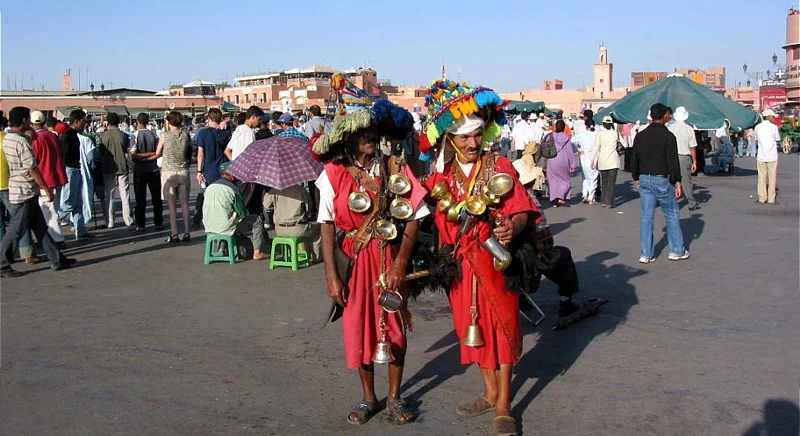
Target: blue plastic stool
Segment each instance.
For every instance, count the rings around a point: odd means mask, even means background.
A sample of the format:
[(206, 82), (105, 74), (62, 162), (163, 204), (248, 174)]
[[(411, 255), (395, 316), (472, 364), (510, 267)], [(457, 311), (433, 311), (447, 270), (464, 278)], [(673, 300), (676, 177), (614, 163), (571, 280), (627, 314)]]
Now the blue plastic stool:
[[(291, 267), (293, 271), (297, 271), (300, 265), (308, 266), (310, 263), (305, 241), (303, 237), (275, 237), (272, 241), (272, 246), (271, 251), (269, 268), (274, 269), (275, 267), (286, 266)], [(278, 260), (276, 255), (280, 253), (281, 258)]]
[[(235, 264), (235, 260), (238, 253), (237, 244), (233, 235), (223, 235), (211, 233), (207, 233), (206, 238), (204, 262), (207, 265), (213, 262), (228, 262), (231, 264)], [(227, 254), (219, 253), (215, 248), (214, 241), (225, 241), (227, 244)]]

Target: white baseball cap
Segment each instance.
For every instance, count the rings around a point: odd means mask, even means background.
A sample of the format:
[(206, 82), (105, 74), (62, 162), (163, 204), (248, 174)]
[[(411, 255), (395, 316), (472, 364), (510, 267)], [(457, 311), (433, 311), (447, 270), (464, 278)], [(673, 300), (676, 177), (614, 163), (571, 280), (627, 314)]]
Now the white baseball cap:
[(39, 111), (35, 111), (31, 113), (31, 122), (33, 123), (40, 124), (44, 124), (46, 119), (46, 118), (43, 112)]
[(765, 118), (770, 116), (775, 117), (777, 116), (775, 112), (771, 109), (767, 109), (762, 112), (762, 116), (765, 117)]

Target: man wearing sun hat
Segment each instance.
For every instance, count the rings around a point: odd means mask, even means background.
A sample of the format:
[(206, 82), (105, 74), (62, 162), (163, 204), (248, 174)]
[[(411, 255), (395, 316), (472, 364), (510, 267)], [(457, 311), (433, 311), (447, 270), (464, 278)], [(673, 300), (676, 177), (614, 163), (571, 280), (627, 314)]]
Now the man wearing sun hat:
[(777, 145), (780, 140), (780, 134), (778, 128), (774, 123), (776, 116), (775, 112), (770, 109), (766, 109), (762, 114), (763, 119), (755, 128), (755, 134), (758, 145), (757, 156), (758, 184), (758, 202), (762, 204), (777, 205), (776, 196), (777, 162), (778, 158)]
[(693, 195), (693, 185), (691, 176), (697, 169), (697, 143), (694, 129), (690, 125), (686, 123), (689, 117), (689, 113), (684, 106), (680, 106), (675, 109), (673, 116), (673, 120), (668, 126), (669, 131), (676, 137), (681, 174), (681, 180), (684, 194), (688, 203), (690, 211), (694, 211), (701, 208)]

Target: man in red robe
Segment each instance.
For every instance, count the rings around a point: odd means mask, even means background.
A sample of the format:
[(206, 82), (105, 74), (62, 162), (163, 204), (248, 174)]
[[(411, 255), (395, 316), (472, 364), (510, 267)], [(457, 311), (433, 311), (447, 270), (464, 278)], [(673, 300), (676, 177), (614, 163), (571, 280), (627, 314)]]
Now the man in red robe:
[[(511, 414), (511, 382), (513, 365), (520, 359), (522, 344), (518, 295), (507, 288), (503, 272), (494, 267), (495, 257), (482, 245), (492, 237), (504, 247), (524, 230), (533, 226), (539, 211), (520, 182), (516, 171), (507, 159), (484, 151), (501, 130), (497, 124), (505, 121), (499, 107), (502, 100), (490, 90), (479, 88), (474, 89), (445, 81), (434, 86), (430, 124), (425, 134), (430, 144), (439, 149), (435, 170), (425, 183), (430, 190), (444, 182), (453, 199), (451, 208), (464, 208), (469, 196), (479, 196), (482, 188), (494, 174), (508, 174), (513, 180), (513, 186), (498, 204), (493, 204), (477, 217), (470, 217), (464, 210), (457, 221), (447, 220), (449, 209), (437, 210), (434, 217), (442, 245), (451, 244), (455, 246), (454, 256), (461, 270), (460, 277), (453, 284), (449, 293), (455, 330), (460, 340), (461, 364), (477, 363), (480, 368), (485, 391), (474, 400), (458, 407), (457, 414), (463, 417), (473, 417), (495, 410), (494, 429), (497, 435), (516, 434), (516, 423)], [(483, 340), (482, 346), (466, 341), (467, 333), (473, 323), (477, 325)], [(454, 106), (461, 116), (450, 122), (439, 121), (451, 113)], [(452, 101), (447, 101), (447, 92), (454, 94)], [(472, 223), (471, 227), (463, 225), (467, 218)], [(444, 95), (440, 102), (436, 102), (436, 95)]]

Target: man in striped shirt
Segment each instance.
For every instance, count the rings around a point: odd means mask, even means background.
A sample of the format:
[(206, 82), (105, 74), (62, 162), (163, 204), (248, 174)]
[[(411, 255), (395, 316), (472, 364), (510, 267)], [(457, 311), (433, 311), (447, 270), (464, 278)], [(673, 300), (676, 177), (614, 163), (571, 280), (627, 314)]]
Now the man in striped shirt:
[(11, 222), (0, 244), (0, 277), (5, 278), (23, 275), (10, 267), (14, 260), (14, 255), (20, 240), (24, 234), (31, 229), (42, 246), (50, 261), (52, 270), (62, 270), (72, 265), (76, 260), (64, 257), (48, 232), (47, 223), (42, 213), (38, 200), (40, 189), (47, 195), (47, 201), (53, 201), (53, 194), (49, 189), (37, 167), (37, 163), (31, 144), (31, 138), (23, 132), (30, 129), (31, 111), (26, 107), (14, 107), (9, 114), (9, 123), (11, 130), (3, 139), (2, 151), (8, 164), (9, 172), (9, 197)]

